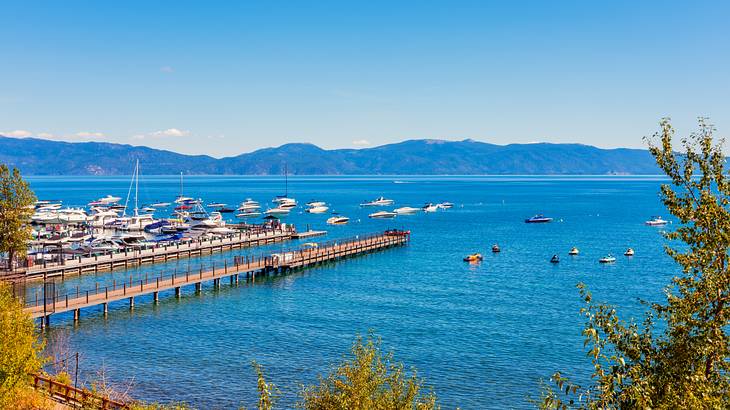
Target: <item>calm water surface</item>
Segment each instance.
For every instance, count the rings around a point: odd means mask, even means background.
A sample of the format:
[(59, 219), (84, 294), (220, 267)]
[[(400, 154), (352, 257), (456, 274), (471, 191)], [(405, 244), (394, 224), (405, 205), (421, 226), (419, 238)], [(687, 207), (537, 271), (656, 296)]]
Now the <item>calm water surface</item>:
[[(155, 307), (149, 297), (138, 298), (133, 312), (124, 301), (112, 304), (106, 320), (97, 309), (83, 310), (81, 324), (74, 326), (70, 313), (53, 316), (51, 333), (68, 333), (71, 349), (80, 351), (82, 379), (102, 366), (114, 381), (135, 381), (134, 397), (151, 401), (183, 400), (202, 408), (235, 408), (240, 405), (255, 406), (256, 380), (249, 363), (256, 359), (282, 391), (281, 406), (293, 407), (300, 384), (312, 383), (347, 351), (356, 334), (374, 330), (398, 359), (417, 368), (435, 390), (445, 408), (527, 408), (539, 392), (539, 381), (559, 369), (583, 382), (591, 372), (582, 347), (580, 301), (575, 285), (585, 281), (597, 299), (617, 304), (628, 316), (641, 314), (638, 299), (660, 300), (661, 290), (677, 270), (663, 250), (660, 228), (647, 227), (642, 223), (655, 214), (666, 215), (658, 196), (660, 178), (594, 177), (568, 178), (528, 177), (297, 177), (289, 179), (289, 193), (303, 203), (316, 199), (328, 202), (332, 209), (351, 218), (349, 226), (326, 227), (326, 215), (309, 215), (298, 209), (286, 221), (330, 231), (321, 241), (399, 227), (413, 230), (411, 245), (279, 277), (231, 287), (215, 291), (208, 285), (200, 296), (186, 288), (180, 301), (166, 293)], [(284, 189), (281, 177), (186, 177), (184, 194), (234, 205), (251, 196), (265, 205)], [(63, 199), (66, 205), (82, 205), (107, 193), (126, 197), (128, 177), (38, 177), (30, 180), (40, 198)], [(65, 279), (58, 287), (87, 289), (95, 285), (212, 263), (232, 256), (279, 250), (296, 244), (286, 243), (123, 271)], [(451, 201), (457, 205), (449, 211), (400, 217), (390, 221), (367, 219), (370, 209), (361, 209), (357, 204), (381, 195), (396, 200), (396, 206), (420, 206), (425, 202)], [(178, 177), (143, 177), (140, 182), (140, 203), (174, 199), (179, 190)], [(525, 224), (522, 220), (540, 211), (557, 219), (551, 224)], [(486, 255), (482, 264), (472, 266), (461, 261), (464, 255), (478, 251)], [(603, 266), (596, 261), (609, 252), (618, 256), (617, 264)], [(630, 246), (637, 252), (631, 259), (619, 255)], [(496, 242), (503, 250), (494, 256), (488, 250)], [(571, 246), (580, 247), (580, 256), (568, 257)], [(560, 265), (547, 262), (556, 253), (562, 257)]]

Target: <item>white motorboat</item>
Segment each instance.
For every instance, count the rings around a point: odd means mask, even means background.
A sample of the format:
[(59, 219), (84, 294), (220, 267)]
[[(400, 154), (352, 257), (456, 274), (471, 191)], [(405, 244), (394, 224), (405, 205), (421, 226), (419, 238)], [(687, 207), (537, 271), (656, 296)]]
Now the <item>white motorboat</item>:
[(422, 209), (425, 212), (435, 212), (439, 209), (438, 205), (435, 205), (431, 203), (428, 203), (424, 205)]
[(34, 213), (31, 217), (31, 222), (38, 224), (52, 224), (57, 222), (57, 216), (56, 212), (51, 212), (45, 211), (47, 212), (38, 212)]
[(306, 212), (315, 214), (319, 214), (324, 213), (328, 210), (329, 210), (329, 207), (322, 205), (320, 206), (313, 206), (306, 210)]
[(629, 248), (625, 251), (624, 255), (627, 256), (634, 256), (635, 252), (633, 249), (634, 248)]
[(61, 203), (50, 203), (39, 206), (36, 210), (40, 212), (54, 211), (59, 209), (63, 206), (62, 205)]
[(235, 215), (239, 218), (244, 218), (260, 216), (261, 214), (262, 213), (255, 210), (246, 210), (248, 211), (241, 212)]
[(290, 209), (288, 209), (280, 207), (277, 207), (269, 209), (263, 213), (267, 215), (285, 215), (290, 213)]
[(325, 206), (326, 204), (325, 202), (321, 201), (311, 201), (313, 202), (308, 202), (306, 205), (311, 208), (316, 207)]
[(394, 200), (389, 199), (385, 199), (383, 196), (379, 197), (375, 200), (368, 202), (366, 202), (359, 205), (361, 206), (386, 206), (394, 204)]
[(369, 218), (381, 219), (394, 218), (398, 215), (394, 212), (383, 211), (379, 211), (369, 215)]
[(170, 206), (172, 204), (169, 202), (158, 202), (151, 205), (151, 206), (155, 208), (162, 208)]
[(438, 204), (437, 203), (437, 207), (441, 209), (449, 209), (453, 207), (454, 205), (453, 203), (447, 202), (443, 202)]
[(610, 254), (608, 254), (608, 255), (600, 259), (599, 258), (599, 263), (614, 263), (616, 260), (616, 258)]
[(574, 256), (579, 255), (579, 251), (577, 247), (573, 247), (568, 253), (570, 255)]
[(206, 206), (208, 207), (213, 208), (221, 208), (226, 206), (228, 204), (215, 202), (214, 203), (210, 203)]
[(280, 202), (278, 206), (279, 208), (288, 209), (292, 209), (296, 207), (297, 205), (296, 201), (292, 200), (288, 201)]
[(140, 215), (135, 215), (126, 219), (121, 225), (118, 229), (125, 231), (142, 231), (146, 227), (151, 224), (155, 222), (153, 216), (148, 214), (144, 214)]
[(400, 215), (403, 214), (414, 214), (422, 210), (418, 208), (405, 206), (406, 207), (401, 207), (394, 210), (393, 212)]
[(62, 209), (57, 212), (59, 221), (59, 223), (66, 224), (79, 224), (87, 222), (88, 218), (85, 210), (80, 208), (65, 208), (67, 209)]
[(242, 202), (238, 208), (239, 211), (242, 211), (257, 210), (261, 207), (259, 203), (249, 198)]
[(156, 208), (150, 206), (148, 207), (144, 207), (141, 209), (143, 212), (147, 212), (152, 213), (156, 211)]
[(330, 225), (343, 225), (348, 223), (349, 222), (349, 218), (344, 216), (334, 216), (327, 219), (326, 223)]
[(96, 201), (102, 204), (107, 205), (113, 204), (119, 202), (121, 199), (121, 197), (118, 197), (110, 195), (106, 195), (105, 197), (101, 198)]
[(655, 216), (650, 220), (645, 222), (646, 225), (653, 226), (661, 226), (665, 225), (669, 223), (669, 221), (665, 220), (660, 216)]

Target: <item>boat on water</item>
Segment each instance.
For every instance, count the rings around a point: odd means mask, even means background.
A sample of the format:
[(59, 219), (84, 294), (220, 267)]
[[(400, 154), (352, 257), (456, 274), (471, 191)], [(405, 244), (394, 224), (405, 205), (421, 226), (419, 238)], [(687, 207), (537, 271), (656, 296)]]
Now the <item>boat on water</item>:
[(394, 212), (383, 211), (379, 211), (368, 215), (370, 217), (368, 218), (381, 219), (385, 219), (394, 218), (398, 215)]
[(543, 216), (545, 215), (539, 214), (525, 220), (525, 223), (547, 223), (551, 222), (554, 218), (548, 217)]
[(634, 256), (635, 252), (634, 252), (633, 248), (628, 248), (624, 253), (625, 256)]
[(237, 211), (241, 211), (254, 210), (260, 209), (260, 203), (249, 198), (248, 198), (240, 204)]
[(279, 207), (274, 207), (276, 208), (271, 208), (263, 212), (267, 215), (287, 215), (290, 213), (290, 209)]
[(579, 251), (577, 247), (574, 247), (567, 253), (572, 256), (579, 255)]
[(437, 203), (437, 207), (441, 209), (449, 209), (453, 207), (454, 205), (453, 203), (449, 202), (443, 202), (438, 204)]
[(616, 261), (616, 258), (610, 254), (607, 255), (603, 257), (604, 258), (599, 259), (599, 263), (612, 263)]
[(306, 212), (315, 214), (319, 214), (324, 213), (328, 210), (329, 210), (329, 207), (322, 205), (318, 206), (314, 206), (307, 209)]
[(219, 207), (217, 211), (221, 213), (231, 213), (235, 212), (235, 210), (231, 208), (230, 208), (223, 206), (225, 207)]
[(374, 200), (369, 202), (361, 203), (360, 206), (386, 206), (394, 204), (395, 201), (391, 199), (387, 199), (381, 196)]
[(221, 208), (226, 206), (228, 204), (223, 203), (215, 202), (207, 204), (207, 207), (216, 208)]
[(469, 262), (478, 262), (483, 260), (483, 258), (481, 254), (479, 253), (475, 253), (473, 254), (468, 255), (462, 259), (464, 260), (462, 261)]
[(491, 249), (493, 253), (497, 253), (501, 252), (501, 249), (498, 244), (494, 244)]
[(279, 208), (288, 209), (292, 209), (296, 207), (297, 205), (296, 201), (292, 199), (287, 198), (287, 200), (282, 201), (278, 202), (278, 206)]
[(114, 204), (120, 201), (122, 197), (118, 197), (110, 195), (105, 195), (107, 196), (98, 199), (89, 204), (90, 206), (99, 205), (109, 205)]
[(128, 218), (117, 228), (124, 231), (140, 231), (144, 230), (147, 226), (155, 222), (153, 216), (148, 214), (144, 214), (140, 215), (135, 215)]
[(311, 208), (314, 207), (326, 206), (326, 203), (322, 201), (314, 201), (306, 203), (307, 206)]
[(348, 223), (349, 222), (349, 218), (345, 216), (341, 216), (337, 215), (339, 216), (334, 216), (327, 219), (326, 223), (330, 225), (343, 225)]
[(194, 198), (184, 196), (183, 192), (184, 192), (183, 174), (184, 173), (180, 172), (180, 192), (179, 194), (174, 201), (175, 203), (180, 204), (186, 203), (189, 202), (194, 201)]
[(236, 214), (236, 217), (239, 218), (244, 218), (260, 216), (261, 214), (262, 213), (255, 210), (249, 210), (247, 211), (241, 212)]
[(426, 212), (435, 212), (439, 209), (438, 205), (437, 205), (430, 203), (426, 203), (422, 208), (423, 211)]
[(653, 226), (661, 226), (666, 225), (670, 222), (666, 220), (665, 220), (660, 216), (655, 216), (650, 220), (645, 222), (646, 225)]
[(141, 209), (143, 212), (147, 212), (152, 213), (156, 211), (156, 208), (149, 206), (148, 207), (144, 207)]
[(158, 208), (162, 208), (170, 206), (172, 204), (169, 202), (156, 202), (151, 205), (151, 207)]
[(559, 256), (556, 254), (555, 254), (551, 257), (550, 262), (551, 263), (559, 263), (560, 261)]
[(394, 209), (393, 212), (400, 215), (405, 214), (414, 214), (422, 210), (419, 208), (404, 206), (406, 207), (402, 207)]

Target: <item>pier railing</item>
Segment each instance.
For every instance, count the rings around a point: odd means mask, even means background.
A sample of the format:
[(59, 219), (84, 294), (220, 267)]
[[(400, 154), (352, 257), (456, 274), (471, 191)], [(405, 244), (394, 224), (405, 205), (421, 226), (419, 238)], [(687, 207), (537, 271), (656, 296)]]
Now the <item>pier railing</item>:
[(343, 257), (362, 253), (408, 242), (410, 233), (406, 231), (390, 230), (383, 233), (360, 235), (353, 238), (326, 241), (313, 246), (290, 249), (267, 255), (254, 255), (238, 256), (220, 263), (202, 264), (195, 268), (188, 267), (186, 271), (181, 272), (175, 271), (152, 276), (136, 277), (130, 276), (129, 280), (119, 281), (113, 280), (111, 284), (103, 286), (97, 283), (95, 288), (85, 290), (77, 289), (62, 294), (56, 290), (52, 282), (45, 285), (41, 295), (38, 291), (34, 298), (25, 298), (25, 308), (35, 317), (44, 317), (53, 314), (137, 296), (171, 289), (248, 272), (279, 270), (283, 268), (298, 268), (321, 262), (331, 261)]
[(125, 403), (111, 399), (95, 393), (86, 389), (80, 389), (70, 385), (57, 381), (50, 377), (37, 374), (32, 377), (34, 377), (34, 382), (33, 386), (36, 390), (44, 392), (57, 402), (61, 403), (74, 408), (86, 408), (107, 410), (124, 409), (131, 408)]

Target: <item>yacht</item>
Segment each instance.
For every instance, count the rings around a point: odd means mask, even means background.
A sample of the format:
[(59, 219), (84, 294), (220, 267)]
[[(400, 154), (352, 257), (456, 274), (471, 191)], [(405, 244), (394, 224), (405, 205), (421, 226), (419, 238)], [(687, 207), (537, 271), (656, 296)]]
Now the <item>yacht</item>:
[(525, 220), (525, 223), (546, 223), (550, 222), (554, 219), (553, 218), (547, 217), (541, 214), (539, 214)]
[(348, 223), (349, 222), (349, 218), (345, 216), (341, 216), (337, 215), (339, 216), (334, 216), (327, 219), (326, 223), (330, 225), (343, 225)]
[(381, 219), (392, 218), (396, 217), (397, 215), (395, 212), (381, 211), (380, 211), (370, 214), (369, 213), (369, 218)]
[(191, 227), (191, 229), (196, 230), (206, 229), (211, 229), (219, 227), (224, 227), (225, 223), (222, 218), (222, 215), (218, 212), (211, 212), (210, 216), (204, 219), (196, 221)]
[(263, 213), (267, 215), (285, 215), (290, 213), (290, 209), (285, 208), (281, 207), (277, 207), (269, 209)]
[(437, 207), (441, 209), (449, 209), (453, 207), (454, 205), (453, 203), (447, 202), (443, 202), (437, 205)]
[(147, 212), (152, 213), (156, 211), (156, 208), (150, 206), (148, 207), (144, 207), (141, 209), (143, 212)]
[(146, 214), (140, 215), (135, 215), (128, 218), (121, 225), (118, 229), (126, 231), (141, 231), (145, 229), (149, 225), (153, 224), (155, 221), (152, 215)]
[(256, 201), (253, 200), (249, 198), (248, 198), (243, 202), (241, 203), (238, 209), (240, 211), (255, 210), (260, 209), (260, 204)]
[(306, 210), (306, 212), (315, 214), (319, 214), (324, 213), (328, 210), (329, 210), (329, 207), (322, 205), (318, 206), (313, 206)]
[(172, 204), (169, 202), (157, 202), (151, 205), (151, 206), (155, 208), (162, 208), (170, 206)]
[(660, 216), (655, 216), (650, 220), (645, 222), (646, 225), (653, 226), (661, 226), (665, 225), (669, 223), (669, 221), (665, 220)]
[(47, 212), (37, 212), (32, 215), (31, 218), (32, 223), (41, 224), (50, 224), (57, 223), (52, 221), (57, 220), (57, 216), (56, 212), (51, 212), (45, 211)]
[(297, 202), (294, 199), (286, 197), (277, 197), (271, 202), (278, 204), (278, 207), (288, 209), (293, 208), (297, 206)]
[(359, 205), (362, 206), (386, 206), (394, 204), (394, 200), (389, 199), (385, 199), (385, 198), (381, 196), (374, 200), (369, 202), (366, 202)]
[(208, 207), (215, 208), (219, 208), (224, 207), (228, 204), (216, 202), (212, 202), (214, 203), (210, 203), (206, 206)]
[(431, 203), (428, 203), (424, 205), (422, 209), (425, 212), (436, 212), (439, 208), (438, 206)]
[(314, 207), (325, 206), (326, 204), (325, 202), (321, 201), (312, 201), (305, 204), (309, 207)]
[(194, 198), (184, 196), (183, 192), (184, 190), (183, 178), (183, 174), (181, 171), (180, 176), (180, 193), (177, 197), (174, 202), (178, 204), (181, 204), (190, 202), (194, 201)]
[(101, 198), (94, 202), (97, 202), (104, 205), (110, 205), (119, 202), (121, 199), (121, 197), (118, 197), (110, 195), (106, 195), (105, 197)]
[(420, 211), (422, 209), (418, 208), (405, 206), (406, 207), (401, 207), (393, 210), (393, 212), (400, 215), (403, 214), (414, 214)]
[(257, 210), (250, 209), (252, 210), (244, 210), (244, 211), (237, 214), (236, 213), (236, 217), (240, 218), (244, 218), (260, 216), (262, 212), (258, 212)]
[(600, 259), (599, 258), (599, 263), (612, 263), (616, 261), (616, 258), (610, 254), (608, 254), (608, 255)]

